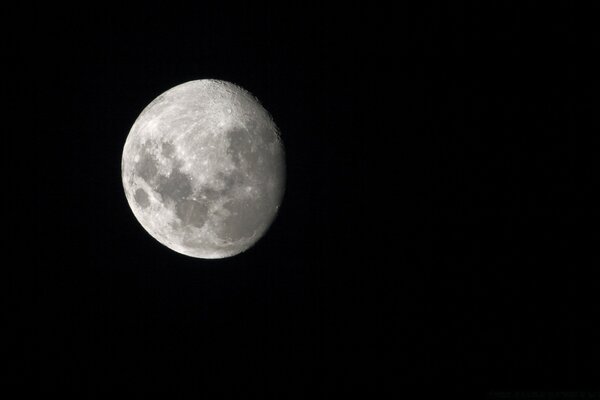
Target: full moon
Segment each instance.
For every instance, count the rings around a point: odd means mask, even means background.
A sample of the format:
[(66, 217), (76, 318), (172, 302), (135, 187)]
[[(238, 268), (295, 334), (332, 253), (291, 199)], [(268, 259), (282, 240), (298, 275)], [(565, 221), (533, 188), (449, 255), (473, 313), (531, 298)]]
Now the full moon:
[(277, 215), (285, 189), (285, 165), (284, 148), (278, 129), (269, 114), (249, 92), (229, 82), (214, 80), (194, 80), (171, 88), (152, 101), (142, 112), (133, 125), (125, 142), (122, 158), (122, 180), (127, 201), (138, 221), (149, 234), (165, 246), (179, 253), (193, 257), (211, 259), (234, 256), (250, 248), (264, 235)]

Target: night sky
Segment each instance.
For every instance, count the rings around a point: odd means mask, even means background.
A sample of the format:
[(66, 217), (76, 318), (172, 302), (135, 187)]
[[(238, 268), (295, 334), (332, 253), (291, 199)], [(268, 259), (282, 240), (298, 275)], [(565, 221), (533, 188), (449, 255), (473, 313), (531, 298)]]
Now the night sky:
[[(10, 196), (10, 207), (25, 206), (27, 221), (8, 231), (13, 270), (27, 276), (8, 280), (10, 372), (2, 379), (19, 390), (92, 395), (104, 393), (167, 393), (210, 399), (235, 392), (239, 397), (323, 399), (351, 393), (380, 394), (417, 390), (467, 391), (491, 398), (501, 391), (591, 391), (597, 387), (599, 329), (598, 228), (598, 69), (592, 61), (598, 50), (597, 8), (551, 7), (545, 2), (416, 2), (415, 6), (269, 4), (252, 1), (242, 5), (200, 2), (182, 7), (171, 2), (137, 8), (85, 5), (26, 7), (23, 25), (8, 38), (17, 43), (19, 79), (28, 90), (18, 133), (32, 150), (24, 167), (20, 151), (11, 146), (8, 155), (18, 161), (14, 189), (35, 192), (26, 201)], [(252, 92), (272, 115), (281, 132), (286, 151), (287, 189), (278, 217), (264, 238), (244, 254), (221, 260), (192, 259), (167, 249), (145, 232), (128, 207), (121, 181), (121, 153), (129, 130), (142, 109), (159, 94), (185, 81), (210, 78), (230, 81)]]

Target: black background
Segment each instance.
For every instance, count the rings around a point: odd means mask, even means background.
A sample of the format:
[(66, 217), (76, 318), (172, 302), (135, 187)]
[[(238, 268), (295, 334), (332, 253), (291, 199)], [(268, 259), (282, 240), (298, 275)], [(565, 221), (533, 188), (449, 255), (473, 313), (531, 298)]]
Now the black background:
[[(31, 151), (26, 164), (18, 152), (7, 154), (21, 177), (15, 180), (15, 192), (33, 190), (26, 200), (10, 196), (14, 207), (26, 204), (27, 223), (20, 221), (9, 232), (14, 268), (27, 277), (8, 280), (11, 365), (5, 380), (17, 388), (62, 393), (176, 393), (216, 399), (219, 393), (259, 394), (262, 398), (333, 398), (335, 394), (420, 390), (468, 390), (483, 396), (491, 391), (539, 390), (592, 390), (598, 384), (592, 362), (598, 359), (598, 209), (597, 112), (597, 69), (593, 65), (596, 9), (580, 10), (568, 5), (551, 7), (545, 2), (491, 2), (418, 3), (420, 6), (312, 5), (198, 3), (184, 6), (168, 2), (136, 8), (89, 5), (30, 7), (20, 28), (13, 31), (22, 81), (30, 91), (18, 126)], [(126, 202), (120, 179), (121, 153), (128, 131), (143, 108), (163, 91), (186, 81), (207, 78), (232, 81), (256, 95), (278, 124), (286, 147), (288, 183), (280, 214), (266, 236), (248, 252), (224, 260), (199, 260), (180, 255), (155, 242), (138, 224)]]

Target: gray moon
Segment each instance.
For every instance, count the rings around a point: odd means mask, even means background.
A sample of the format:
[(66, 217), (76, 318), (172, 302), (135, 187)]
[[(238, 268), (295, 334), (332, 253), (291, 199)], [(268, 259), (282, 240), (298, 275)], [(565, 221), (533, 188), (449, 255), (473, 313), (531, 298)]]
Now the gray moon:
[(125, 142), (122, 158), (122, 180), (127, 201), (138, 221), (149, 234), (168, 248), (187, 256), (209, 259), (230, 257), (249, 249), (264, 235), (277, 215), (285, 189), (285, 163), (284, 148), (278, 129), (270, 115), (249, 92), (229, 82), (214, 80), (194, 80), (174, 87), (160, 95), (145, 108), (134, 123)]

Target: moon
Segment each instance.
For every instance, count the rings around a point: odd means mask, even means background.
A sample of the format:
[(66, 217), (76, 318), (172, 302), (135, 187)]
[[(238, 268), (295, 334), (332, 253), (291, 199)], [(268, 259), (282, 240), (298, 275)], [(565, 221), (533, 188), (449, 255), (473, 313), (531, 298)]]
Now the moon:
[(240, 87), (225, 81), (203, 79), (187, 82), (169, 89), (151, 102), (137, 118), (127, 137), (122, 154), (122, 181), (127, 201), (136, 218), (145, 230), (160, 243), (179, 253), (196, 258), (213, 259), (231, 257), (247, 250), (263, 237), (277, 215), (285, 189), (285, 161), (284, 148), (279, 131), (270, 115), (253, 95)]

